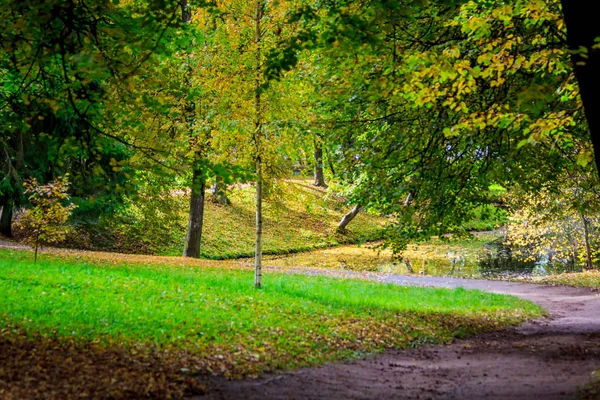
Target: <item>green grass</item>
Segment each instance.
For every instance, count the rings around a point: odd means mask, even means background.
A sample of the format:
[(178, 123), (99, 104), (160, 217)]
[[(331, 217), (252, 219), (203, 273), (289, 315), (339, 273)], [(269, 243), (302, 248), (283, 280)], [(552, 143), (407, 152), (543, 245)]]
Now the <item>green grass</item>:
[(252, 272), (223, 263), (223, 268), (216, 267), (122, 264), (119, 260), (90, 262), (44, 254), (36, 266), (31, 263), (31, 252), (0, 250), (0, 326), (30, 335), (120, 346), (185, 353), (197, 372), (215, 372), (235, 376), (319, 363), (392, 347), (405, 347), (424, 342), (444, 343), (455, 337), (503, 327), (540, 314), (541, 308), (517, 298), (475, 291), (402, 287), (361, 281), (279, 274), (265, 274), (263, 290), (254, 290)]

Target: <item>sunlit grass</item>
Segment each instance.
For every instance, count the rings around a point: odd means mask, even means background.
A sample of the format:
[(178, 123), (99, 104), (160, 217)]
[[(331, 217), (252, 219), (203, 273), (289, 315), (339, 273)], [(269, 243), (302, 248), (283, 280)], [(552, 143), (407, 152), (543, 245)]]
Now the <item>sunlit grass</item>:
[[(383, 217), (362, 212), (350, 224), (347, 234), (337, 234), (336, 228), (343, 215), (351, 209), (342, 198), (329, 194), (326, 190), (313, 186), (307, 178), (280, 182), (276, 188), (263, 201), (263, 250), (265, 254), (280, 254), (317, 249), (335, 245), (381, 239), (383, 226), (387, 220)], [(94, 233), (94, 227), (85, 227), (92, 230), (92, 236), (88, 232), (80, 233), (66, 244), (79, 248), (134, 253), (170, 255), (182, 255), (189, 209), (189, 195), (182, 191), (176, 191), (162, 197), (157, 196), (141, 201), (128, 203), (126, 209), (107, 219), (107, 226), (98, 228), (100, 233)], [(232, 204), (228, 206), (212, 203), (210, 192), (206, 191), (206, 198), (201, 252), (202, 258), (217, 259), (229, 259), (253, 255), (255, 240), (255, 189), (250, 185), (238, 185), (227, 191)], [(84, 243), (83, 238), (90, 236)]]

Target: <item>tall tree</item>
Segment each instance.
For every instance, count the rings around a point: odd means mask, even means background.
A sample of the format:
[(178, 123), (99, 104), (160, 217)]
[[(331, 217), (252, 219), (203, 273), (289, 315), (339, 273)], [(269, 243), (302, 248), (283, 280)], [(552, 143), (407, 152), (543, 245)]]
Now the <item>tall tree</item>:
[(111, 206), (109, 201), (93, 201), (102, 198), (115, 200), (126, 186), (126, 168), (120, 163), (131, 155), (131, 144), (126, 136), (117, 136), (107, 116), (110, 106), (107, 100), (112, 89), (133, 76), (150, 56), (162, 48), (162, 39), (172, 26), (174, 1), (138, 2), (119, 5), (102, 0), (63, 1), (53, 0), (41, 2), (5, 1), (0, 9), (0, 72), (4, 83), (0, 90), (0, 120), (3, 127), (0, 136), (2, 179), (0, 183), (0, 196), (5, 204), (3, 218), (7, 232), (10, 225), (11, 209), (23, 202), (23, 179), (35, 177), (43, 183), (71, 171), (73, 199), (80, 202), (89, 199), (85, 207), (78, 208), (89, 211), (101, 204), (108, 210)]
[[(185, 108), (187, 129), (190, 136), (190, 143), (195, 144), (195, 148), (191, 150), (192, 156), (192, 175), (190, 189), (190, 202), (188, 224), (185, 240), (183, 256), (199, 258), (200, 256), (205, 203), (206, 178), (205, 163), (204, 162), (207, 138), (198, 137), (194, 140), (195, 133), (196, 105), (194, 99), (189, 98), (186, 102)], [(181, 0), (182, 20), (184, 23), (189, 24), (191, 17), (191, 11), (187, 0)], [(190, 43), (187, 57), (187, 75), (185, 80), (188, 85), (191, 83), (191, 76), (194, 72), (192, 68), (190, 59), (193, 43)]]
[(567, 39), (571, 54), (574, 72), (579, 84), (579, 88), (591, 136), (591, 141), (593, 145), (597, 170), (600, 174), (600, 80), (597, 75), (600, 70), (600, 25), (597, 21), (596, 14), (590, 7), (590, 2), (581, 0), (561, 0), (567, 32)]
[(264, 0), (256, 0), (255, 7), (254, 22), (255, 26), (254, 39), (255, 48), (254, 81), (254, 130), (253, 139), (255, 148), (254, 151), (256, 182), (256, 206), (255, 210), (256, 224), (255, 253), (255, 288), (261, 288), (262, 284), (262, 247), (263, 225), (263, 212), (262, 208), (263, 196), (263, 170), (262, 153), (263, 128), (262, 89), (263, 85), (262, 46), (262, 29), (261, 24), (264, 17), (264, 12), (265, 4)]
[(460, 233), (462, 220), (468, 218), (475, 204), (486, 201), (487, 188), (491, 183), (517, 181), (532, 189), (549, 180), (565, 165), (576, 162), (585, 165), (591, 160), (590, 146), (581, 145), (581, 138), (586, 136), (576, 82), (570, 69), (559, 0), (545, 2), (520, 0), (509, 3), (500, 1), (472, 2), (450, 5), (446, 1), (421, 3), (390, 2), (384, 1), (339, 3), (325, 0), (313, 8), (307, 6), (298, 17), (304, 21), (304, 31), (289, 43), (288, 50), (272, 56), (274, 74), (296, 63), (299, 48), (317, 46), (328, 63), (322, 85), (335, 127), (334, 140), (342, 151), (343, 173), (353, 203), (395, 215), (396, 222), (388, 234), (399, 245), (409, 239), (452, 231)]
[(319, 135), (315, 135), (314, 142), (314, 185), (320, 187), (326, 188), (327, 186), (324, 175), (323, 160), (323, 140)]

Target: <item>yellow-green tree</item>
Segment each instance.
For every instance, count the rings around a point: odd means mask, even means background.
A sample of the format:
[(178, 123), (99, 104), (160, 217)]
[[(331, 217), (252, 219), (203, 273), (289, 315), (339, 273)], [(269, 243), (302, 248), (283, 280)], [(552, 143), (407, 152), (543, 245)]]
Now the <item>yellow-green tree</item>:
[(24, 182), (25, 189), (24, 192), (28, 197), (31, 207), (27, 209), (21, 216), (18, 223), (19, 228), (27, 232), (26, 241), (35, 247), (34, 262), (37, 262), (38, 249), (40, 245), (44, 245), (61, 242), (72, 229), (67, 222), (75, 206), (69, 202), (70, 198), (67, 192), (69, 186), (68, 175), (65, 176), (57, 178), (53, 181), (41, 186), (35, 178), (29, 181)]

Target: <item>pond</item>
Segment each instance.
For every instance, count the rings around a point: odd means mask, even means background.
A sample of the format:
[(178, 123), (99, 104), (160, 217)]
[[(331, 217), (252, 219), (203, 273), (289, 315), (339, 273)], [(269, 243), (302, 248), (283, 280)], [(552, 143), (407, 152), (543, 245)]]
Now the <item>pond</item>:
[(504, 277), (545, 275), (565, 272), (580, 272), (581, 268), (562, 260), (550, 260), (546, 257), (530, 256), (529, 260), (522, 260), (512, 255), (511, 250), (502, 243), (502, 236), (499, 232), (478, 233), (471, 239), (450, 239), (444, 240), (436, 239), (426, 242), (409, 246), (400, 259), (395, 259), (390, 250), (381, 250), (381, 243), (371, 243), (360, 245), (341, 246), (297, 254), (273, 256), (265, 256), (264, 264), (269, 266), (290, 267), (298, 266), (392, 273), (437, 276), (448, 276), (468, 278), (500, 278)]

